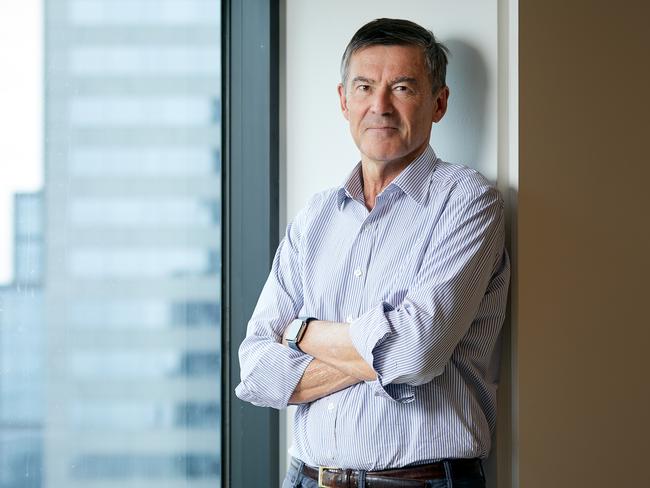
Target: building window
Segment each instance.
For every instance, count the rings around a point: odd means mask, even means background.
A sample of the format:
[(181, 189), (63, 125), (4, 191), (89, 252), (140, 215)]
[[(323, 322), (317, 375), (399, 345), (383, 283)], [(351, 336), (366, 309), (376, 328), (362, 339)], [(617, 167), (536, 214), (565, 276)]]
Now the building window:
[(76, 26), (105, 26), (109, 25), (128, 26), (147, 26), (151, 25), (195, 27), (205, 25), (209, 27), (213, 25), (214, 21), (219, 15), (219, 4), (209, 0), (71, 0), (69, 4), (69, 24)]
[(99, 481), (104, 480), (122, 480), (126, 479), (159, 480), (185, 479), (187, 484), (188, 480), (214, 479), (220, 477), (220, 465), (218, 457), (210, 454), (192, 453), (184, 453), (176, 455), (162, 455), (100, 454), (79, 456), (71, 466), (69, 471), (71, 479), (79, 479)]
[(70, 70), (74, 75), (82, 77), (108, 78), (112, 77), (179, 76), (209, 76), (216, 78), (220, 76), (221, 70), (218, 61), (220, 57), (219, 49), (210, 47), (200, 48), (189, 46), (169, 46), (165, 45), (141, 47), (137, 46), (120, 45), (111, 46), (78, 47), (70, 53)]

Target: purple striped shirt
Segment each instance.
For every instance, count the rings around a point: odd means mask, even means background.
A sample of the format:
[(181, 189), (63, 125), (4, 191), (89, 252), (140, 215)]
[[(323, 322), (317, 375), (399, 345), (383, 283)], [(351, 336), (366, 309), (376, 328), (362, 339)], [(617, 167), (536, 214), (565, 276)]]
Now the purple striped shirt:
[(240, 346), (241, 381), (236, 390), (238, 398), (260, 406), (284, 408), (312, 357), (281, 345), (283, 330), (296, 316), (310, 316), (334, 322), (349, 322), (352, 341), (359, 353), (376, 370), (377, 380), (364, 382), (299, 407), (295, 416), (292, 453), (308, 464), (370, 470), (385, 469), (447, 458), (484, 458), (489, 454), (491, 433), (495, 427), (499, 335), (505, 314), (510, 266), (504, 246), (503, 201), (498, 191), (475, 170), (441, 161), (430, 148), (404, 169), (378, 196), (371, 212), (364, 205), (360, 163), (342, 186), (316, 194), (287, 228), (247, 330), (247, 337)]

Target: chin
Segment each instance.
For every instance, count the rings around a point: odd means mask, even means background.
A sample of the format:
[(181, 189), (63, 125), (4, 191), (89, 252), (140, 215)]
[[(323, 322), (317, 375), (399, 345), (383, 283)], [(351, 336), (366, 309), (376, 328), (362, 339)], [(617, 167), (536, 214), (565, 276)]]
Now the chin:
[(391, 161), (403, 157), (407, 152), (404, 151), (403, 148), (387, 147), (381, 147), (381, 145), (375, 144), (367, 145), (367, 147), (361, 146), (361, 152), (367, 157), (373, 160), (378, 161)]

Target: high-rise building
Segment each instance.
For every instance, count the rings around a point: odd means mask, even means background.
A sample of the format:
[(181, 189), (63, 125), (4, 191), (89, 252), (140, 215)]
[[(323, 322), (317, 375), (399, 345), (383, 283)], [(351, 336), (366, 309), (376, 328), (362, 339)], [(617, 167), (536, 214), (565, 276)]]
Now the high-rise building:
[(43, 258), (43, 236), (44, 232), (43, 217), (43, 196), (41, 192), (33, 193), (17, 193), (14, 198), (14, 282), (23, 286), (42, 286), (44, 265)]
[(47, 488), (146, 487), (218, 487), (220, 478), (220, 233), (221, 47), (219, 0), (48, 0), (45, 4), (45, 269), (45, 301), (47, 360), (43, 487)]
[(42, 455), (44, 408), (44, 371), (45, 357), (42, 277), (43, 273), (43, 222), (42, 193), (18, 193), (14, 198), (14, 237), (13, 282), (0, 286), (0, 488), (40, 488), (42, 476)]

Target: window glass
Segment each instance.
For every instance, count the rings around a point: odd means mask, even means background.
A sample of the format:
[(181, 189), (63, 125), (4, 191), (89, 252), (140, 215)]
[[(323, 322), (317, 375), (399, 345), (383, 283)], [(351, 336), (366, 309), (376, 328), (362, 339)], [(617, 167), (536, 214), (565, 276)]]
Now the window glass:
[(186, 428), (203, 429), (218, 429), (220, 422), (220, 407), (218, 402), (209, 400), (201, 401), (197, 401), (173, 403), (164, 401), (154, 402), (135, 402), (131, 401), (115, 402), (92, 402), (76, 403), (72, 405), (69, 411), (68, 423), (71, 429), (96, 432), (109, 431), (115, 429), (130, 432), (146, 429), (152, 430), (161, 429), (178, 429), (182, 430)]
[(83, 227), (139, 227), (151, 227), (155, 228), (176, 227), (200, 227), (209, 228), (220, 223), (219, 204), (218, 199), (205, 199), (193, 197), (156, 197), (143, 198), (124, 197), (102, 198), (78, 198), (70, 204), (70, 221), (73, 225)]
[(221, 71), (218, 61), (220, 54), (218, 49), (212, 48), (153, 46), (143, 47), (125, 45), (121, 46), (108, 46), (78, 47), (70, 52), (70, 70), (73, 74), (86, 77), (124, 76), (193, 75), (211, 75), (218, 78)]
[(211, 376), (218, 372), (220, 358), (218, 353), (207, 351), (179, 351), (171, 349), (152, 351), (140, 351), (112, 350), (107, 348), (102, 350), (84, 351), (76, 352), (68, 357), (71, 375), (80, 380), (105, 379), (109, 380), (120, 379), (131, 382), (143, 379), (159, 379), (167, 377), (187, 376), (192, 377)]
[(174, 248), (170, 249), (148, 248), (143, 249), (125, 248), (116, 247), (112, 249), (84, 248), (80, 247), (74, 250), (68, 255), (70, 275), (75, 278), (84, 279), (121, 278), (155, 278), (184, 279), (191, 276), (215, 275), (218, 271), (219, 261), (214, 259), (218, 250), (207, 250), (199, 248)]
[(67, 307), (66, 321), (73, 327), (77, 329), (88, 329), (97, 328), (104, 329), (117, 328), (127, 328), (133, 330), (186, 327), (216, 328), (221, 323), (221, 306), (219, 301), (204, 301), (180, 302), (171, 300), (119, 299), (106, 300), (81, 297)]
[(109, 25), (129, 26), (156, 25), (191, 26), (203, 25), (212, 26), (219, 15), (219, 4), (210, 0), (70, 0), (69, 5), (70, 25), (94, 26)]
[(120, 480), (129, 479), (152, 480), (161, 479), (170, 480), (177, 479), (192, 480), (212, 479), (220, 477), (220, 466), (218, 457), (210, 454), (200, 453), (179, 453), (175, 455), (160, 455), (106, 454), (102, 454), (78, 456), (70, 468), (69, 475), (71, 479), (96, 480)]
[(80, 144), (70, 150), (70, 164), (68, 170), (72, 176), (85, 177), (103, 176), (118, 177), (187, 177), (219, 175), (220, 154), (218, 148), (195, 146), (180, 147), (165, 145), (149, 146), (141, 144), (135, 147), (126, 147), (122, 146), (112, 147), (89, 147)]
[(0, 139), (0, 423), (0, 488), (123, 487), (219, 487), (221, 482), (221, 72), (221, 4), (217, 0), (23, 0), (0, 6), (0, 31), (12, 43), (0, 48), (3, 64), (0, 82), (0, 130), (13, 136)]
[(74, 97), (70, 102), (70, 122), (72, 127), (91, 127), (104, 126), (111, 127), (120, 126), (125, 127), (180, 126), (205, 126), (211, 124), (214, 120), (214, 102), (207, 97), (189, 96), (107, 96), (98, 96)]

